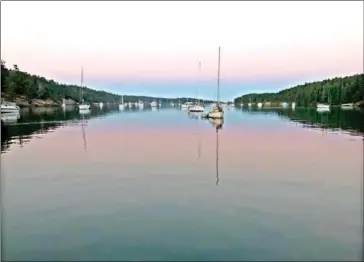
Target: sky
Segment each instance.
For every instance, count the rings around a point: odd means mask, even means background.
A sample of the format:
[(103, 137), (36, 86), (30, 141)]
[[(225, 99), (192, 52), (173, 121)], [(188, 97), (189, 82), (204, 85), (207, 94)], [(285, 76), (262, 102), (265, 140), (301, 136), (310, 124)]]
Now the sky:
[(145, 2), (141, 1), (79, 1), (40, 1), (36, 2), (2, 1), (1, 6), (1, 59), (5, 60), (8, 67), (16, 63), (21, 70), (53, 79), (59, 83), (80, 84), (81, 65), (84, 69), (84, 84), (91, 88), (122, 94), (170, 97), (188, 96), (212, 99), (216, 96), (217, 84), (218, 48), (221, 47), (220, 97), (224, 100), (231, 100), (237, 96), (253, 92), (273, 92), (302, 83), (338, 76), (350, 75), (363, 72), (363, 1), (310, 1), (306, 2), (292, 1), (283, 2), (216, 1), (212, 2), (178, 1)]

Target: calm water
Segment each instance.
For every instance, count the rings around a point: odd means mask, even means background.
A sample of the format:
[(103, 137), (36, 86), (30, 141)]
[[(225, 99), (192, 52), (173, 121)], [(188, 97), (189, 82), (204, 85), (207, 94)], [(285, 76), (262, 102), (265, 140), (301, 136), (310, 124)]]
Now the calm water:
[(338, 260), (360, 260), (362, 256), (362, 200), (363, 150), (362, 134), (364, 130), (363, 112), (334, 110), (330, 113), (318, 113), (314, 110), (270, 110), (250, 111), (238, 109), (226, 110), (224, 124), (218, 130), (219, 124), (195, 118), (177, 109), (126, 111), (105, 108), (92, 110), (90, 114), (80, 116), (78, 112), (59, 109), (40, 109), (22, 112), (21, 117), (8, 118), (2, 132), (1, 159), (2, 211), (2, 255), (4, 260), (73, 260)]

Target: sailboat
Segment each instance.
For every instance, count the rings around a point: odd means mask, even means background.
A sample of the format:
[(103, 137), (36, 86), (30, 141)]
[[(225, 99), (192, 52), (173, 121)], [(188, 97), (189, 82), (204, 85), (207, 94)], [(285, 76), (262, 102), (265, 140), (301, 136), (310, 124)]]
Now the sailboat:
[(252, 106), (251, 97), (249, 97), (249, 100), (248, 107), (251, 107)]
[[(201, 105), (199, 99), (198, 101), (197, 99), (196, 104), (191, 106), (188, 108), (189, 112), (204, 112), (204, 107)], [(201, 62), (199, 62), (199, 72), (201, 72)], [(198, 86), (197, 88), (197, 98), (198, 100)]]
[(221, 119), (224, 117), (224, 112), (222, 108), (219, 103), (219, 97), (220, 79), (220, 55), (221, 49), (219, 46), (218, 59), (218, 72), (217, 89), (217, 98), (216, 105), (211, 109), (207, 115), (208, 118)]
[(123, 94), (121, 97), (121, 103), (119, 105), (119, 110), (124, 110), (125, 107), (123, 99)]
[(151, 103), (151, 107), (157, 107), (157, 102), (154, 98), (153, 101)]
[(81, 102), (78, 107), (79, 107), (79, 110), (88, 110), (90, 109), (90, 105), (89, 104), (85, 104), (84, 102), (83, 95), (83, 67), (81, 67), (81, 79), (80, 96), (80, 100)]
[(64, 110), (66, 108), (66, 104), (65, 100), (66, 102), (65, 96), (62, 100), (62, 105), (61, 105)]

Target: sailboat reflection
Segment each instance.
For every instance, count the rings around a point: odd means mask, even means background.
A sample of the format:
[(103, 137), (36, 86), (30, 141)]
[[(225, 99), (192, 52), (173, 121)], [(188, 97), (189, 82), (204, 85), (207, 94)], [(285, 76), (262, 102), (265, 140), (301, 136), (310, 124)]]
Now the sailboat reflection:
[(193, 119), (198, 119), (196, 120), (201, 119), (202, 115), (202, 113), (200, 112), (188, 112), (188, 116)]
[(86, 153), (87, 151), (86, 135), (86, 130), (85, 128), (86, 122), (84, 114), (81, 114), (82, 118), (81, 119), (82, 135), (83, 135), (84, 149)]
[(219, 181), (219, 130), (222, 130), (223, 125), (224, 121), (223, 119), (215, 119), (209, 118), (209, 122), (215, 127), (216, 131), (216, 185), (218, 185)]
[(20, 116), (20, 113), (19, 112), (15, 112), (13, 113), (2, 113), (1, 116), (1, 120), (2, 124), (8, 124), (15, 123), (19, 120)]

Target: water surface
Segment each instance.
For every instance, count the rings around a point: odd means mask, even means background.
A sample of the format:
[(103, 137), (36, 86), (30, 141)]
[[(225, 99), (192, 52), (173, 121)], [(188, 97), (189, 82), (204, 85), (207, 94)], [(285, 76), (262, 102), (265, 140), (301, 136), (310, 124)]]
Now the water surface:
[(75, 110), (43, 109), (23, 111), (19, 118), (7, 120), (2, 130), (1, 169), (2, 199), (4, 210), (2, 214), (3, 260), (83, 261), (98, 260), (327, 260), (360, 260), (362, 255), (362, 225), (363, 125), (361, 112), (334, 110), (329, 113), (318, 113), (312, 109), (260, 110), (251, 111), (238, 109), (226, 110), (224, 123), (218, 123), (199, 119), (178, 109), (120, 111), (111, 108), (94, 109), (89, 114), (81, 115)]

